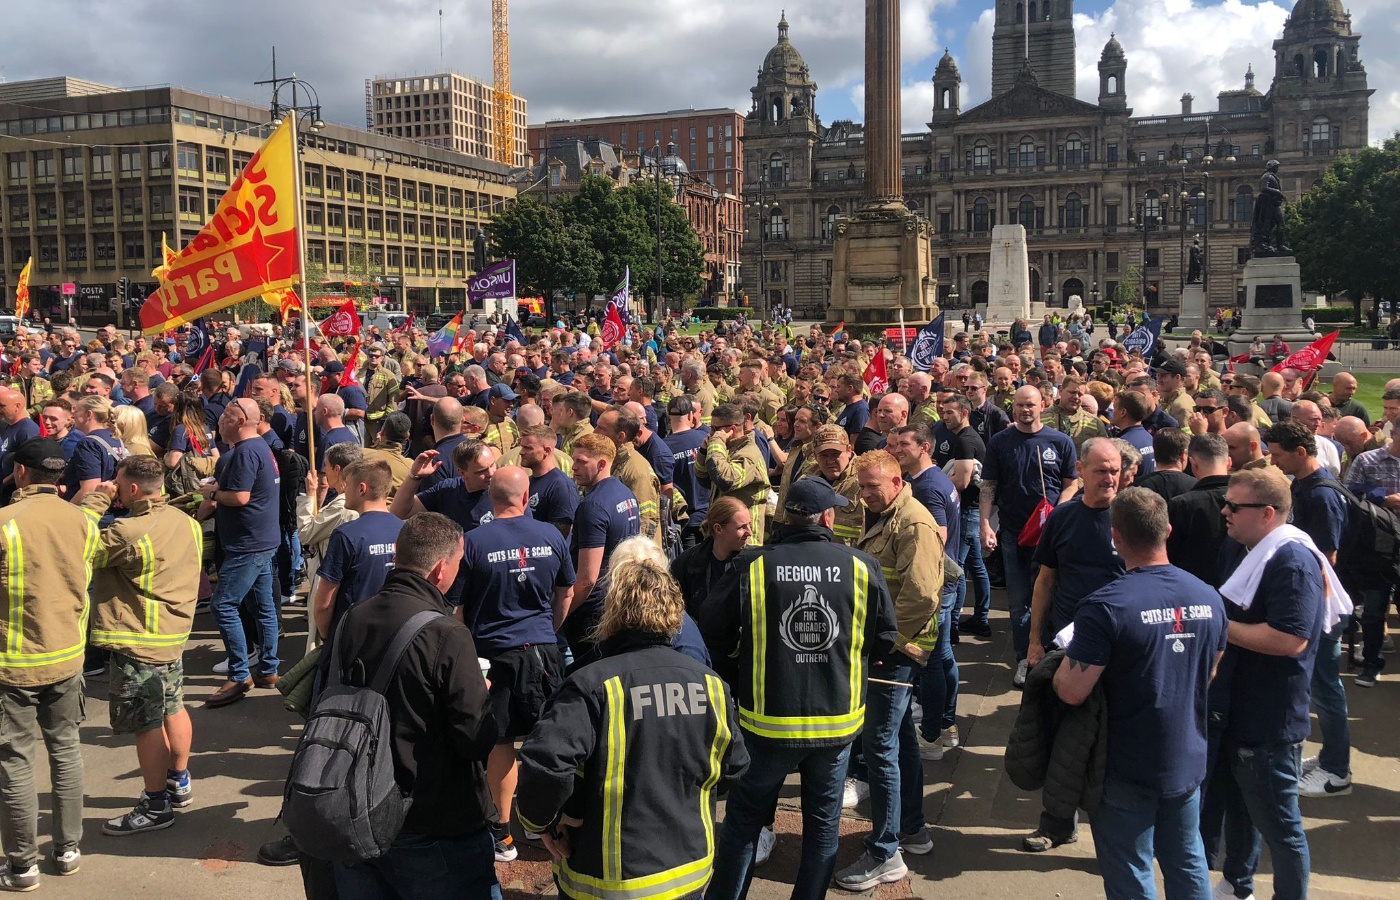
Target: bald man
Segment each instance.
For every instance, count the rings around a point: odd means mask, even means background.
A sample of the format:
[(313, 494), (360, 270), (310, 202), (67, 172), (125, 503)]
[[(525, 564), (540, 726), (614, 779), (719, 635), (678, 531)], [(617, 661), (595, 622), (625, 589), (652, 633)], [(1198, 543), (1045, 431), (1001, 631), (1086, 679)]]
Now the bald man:
[(13, 479), (14, 455), (19, 446), (27, 441), (40, 436), (39, 428), (28, 415), (24, 395), (18, 391), (7, 387), (0, 389), (0, 437), (0, 476), (3, 480), (0, 490), (0, 504), (7, 503), (15, 489)]
[(345, 406), (343, 399), (333, 394), (323, 394), (317, 399), (315, 409), (315, 420), (317, 428), (316, 463), (318, 473), (323, 473), (325, 450), (329, 447), (339, 443), (349, 442), (359, 445), (361, 442), (357, 433), (346, 425), (344, 420)]
[(866, 425), (858, 434), (855, 441), (855, 454), (859, 455), (870, 450), (883, 449), (886, 445), (889, 433), (892, 429), (907, 424), (909, 417), (909, 404), (907, 398), (896, 392), (884, 396), (875, 407)]
[(1337, 421), (1332, 436), (1343, 448), (1345, 455), (1342, 467), (1343, 480), (1353, 461), (1362, 453), (1368, 449), (1372, 435), (1364, 419), (1352, 416), (1346, 416)]
[(1271, 464), (1267, 456), (1263, 451), (1260, 431), (1252, 423), (1241, 422), (1227, 428), (1224, 435), (1227, 444), (1231, 471), (1237, 472), (1248, 469), (1261, 468)]
[(1316, 438), (1317, 452), (1317, 460), (1335, 477), (1339, 477), (1341, 472), (1341, 453), (1336, 442), (1322, 434), (1323, 416), (1320, 406), (1309, 400), (1300, 400), (1294, 403), (1290, 416), (1292, 420), (1302, 423)]
[(1339, 413), (1343, 417), (1354, 417), (1365, 423), (1372, 421), (1365, 406), (1355, 400), (1355, 395), (1359, 385), (1357, 380), (1351, 373), (1343, 371), (1336, 374), (1332, 380), (1332, 391), (1329, 399), (1331, 404)]

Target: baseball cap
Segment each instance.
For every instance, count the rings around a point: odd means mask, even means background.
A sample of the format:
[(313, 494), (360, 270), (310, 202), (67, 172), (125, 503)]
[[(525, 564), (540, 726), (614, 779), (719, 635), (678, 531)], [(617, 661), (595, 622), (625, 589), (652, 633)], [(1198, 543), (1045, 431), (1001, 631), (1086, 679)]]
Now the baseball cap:
[(820, 426), (816, 431), (814, 437), (814, 452), (819, 452), (828, 448), (848, 449), (850, 445), (848, 433), (841, 426), (833, 424)]
[(65, 460), (61, 444), (56, 440), (49, 438), (34, 438), (20, 445), (13, 456), (15, 462), (28, 468), (40, 470), (52, 473), (60, 471), (65, 467)]
[(295, 374), (301, 372), (301, 366), (297, 361), (289, 358), (284, 358), (279, 360), (274, 369)]
[(851, 503), (844, 497), (836, 493), (825, 480), (815, 477), (806, 477), (791, 485), (784, 502), (785, 510), (796, 515), (812, 516), (832, 508), (846, 508)]
[(690, 415), (694, 410), (694, 402), (691, 396), (686, 394), (682, 394), (670, 399), (667, 406), (667, 414), (670, 416), (683, 416)]
[(1178, 360), (1172, 358), (1167, 360), (1157, 367), (1158, 373), (1167, 374), (1180, 377), (1187, 374), (1185, 366)]
[(490, 387), (489, 394), (491, 398), (498, 398), (513, 402), (518, 399), (518, 395), (510, 386), (503, 382), (500, 382)]

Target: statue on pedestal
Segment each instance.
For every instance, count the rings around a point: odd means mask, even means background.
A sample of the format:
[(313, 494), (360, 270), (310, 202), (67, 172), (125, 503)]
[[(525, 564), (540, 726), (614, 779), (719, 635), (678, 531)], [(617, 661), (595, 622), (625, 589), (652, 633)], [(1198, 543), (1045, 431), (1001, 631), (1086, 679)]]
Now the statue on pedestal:
[(1252, 257), (1292, 256), (1292, 250), (1285, 245), (1285, 239), (1283, 208), (1285, 200), (1278, 174), (1280, 162), (1270, 159), (1266, 165), (1266, 171), (1261, 180), (1259, 195), (1254, 204), (1251, 245)]
[(1203, 266), (1203, 255), (1199, 235), (1193, 239), (1189, 254), (1189, 264), (1187, 284), (1202, 284)]

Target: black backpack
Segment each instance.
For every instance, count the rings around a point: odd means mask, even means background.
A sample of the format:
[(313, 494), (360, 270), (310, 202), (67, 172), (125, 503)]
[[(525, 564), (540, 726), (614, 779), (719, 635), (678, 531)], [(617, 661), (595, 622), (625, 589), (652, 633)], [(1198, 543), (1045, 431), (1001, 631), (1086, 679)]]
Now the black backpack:
[(279, 482), (279, 525), (285, 531), (295, 531), (297, 527), (297, 498), (305, 491), (305, 480), (310, 468), (308, 460), (304, 456), (284, 447), (271, 451), (278, 468)]
[(388, 852), (400, 831), (412, 802), (395, 780), (390, 712), (384, 693), (407, 648), (420, 631), (443, 614), (429, 610), (414, 615), (397, 631), (368, 687), (344, 685), (341, 673), (347, 663), (342, 635), (348, 615), (342, 617), (332, 643), (336, 657), (330, 669), (329, 681), (308, 719), (294, 756), (284, 790), (283, 817), (296, 844), (310, 857), (347, 864), (376, 859)]
[(1348, 517), (1338, 552), (1337, 574), (1348, 591), (1389, 588), (1400, 584), (1400, 518), (1391, 510), (1359, 497), (1334, 480), (1324, 479), (1319, 484), (1342, 494), (1348, 508)]

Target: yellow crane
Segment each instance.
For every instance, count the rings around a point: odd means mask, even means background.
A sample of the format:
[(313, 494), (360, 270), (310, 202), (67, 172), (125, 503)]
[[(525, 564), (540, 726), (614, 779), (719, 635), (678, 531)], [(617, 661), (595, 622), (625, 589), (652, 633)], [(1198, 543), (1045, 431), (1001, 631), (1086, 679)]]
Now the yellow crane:
[(508, 0), (492, 0), (493, 61), (494, 157), (496, 161), (514, 167), (515, 127), (513, 99), (510, 74), (510, 49), (508, 15)]

